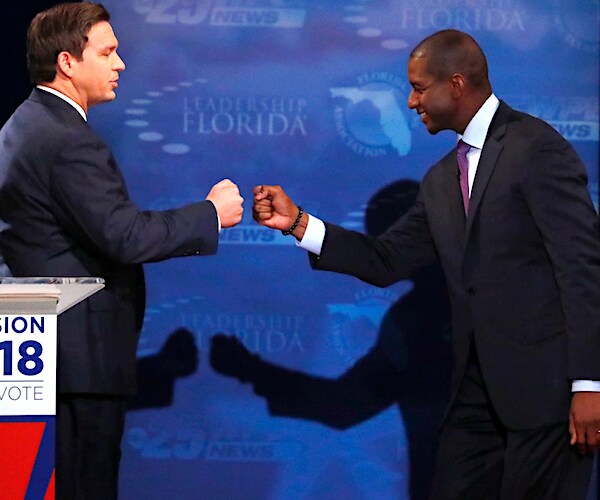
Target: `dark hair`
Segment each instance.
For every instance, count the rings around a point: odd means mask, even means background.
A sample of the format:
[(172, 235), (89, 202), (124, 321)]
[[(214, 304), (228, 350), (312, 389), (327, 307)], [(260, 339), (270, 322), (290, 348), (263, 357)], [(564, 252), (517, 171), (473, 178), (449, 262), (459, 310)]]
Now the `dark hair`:
[(413, 50), (410, 55), (411, 58), (427, 58), (427, 71), (438, 79), (444, 79), (450, 77), (455, 73), (463, 74), (474, 87), (479, 88), (489, 85), (488, 74), (488, 68), (486, 58), (481, 48), (471, 36), (458, 30), (448, 29), (437, 32), (421, 41)]
[(27, 64), (31, 81), (35, 84), (54, 81), (56, 74), (56, 67), (58, 55), (65, 50), (74, 56), (77, 60), (81, 60), (82, 54), (87, 44), (89, 31), (92, 26), (100, 22), (110, 20), (110, 13), (100, 4), (85, 2), (58, 4), (45, 11), (38, 13), (31, 22), (27, 34)]

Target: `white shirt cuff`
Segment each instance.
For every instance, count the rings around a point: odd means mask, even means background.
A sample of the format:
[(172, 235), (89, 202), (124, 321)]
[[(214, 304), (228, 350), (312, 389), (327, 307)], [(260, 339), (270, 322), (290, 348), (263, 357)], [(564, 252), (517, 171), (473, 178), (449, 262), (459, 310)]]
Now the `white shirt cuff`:
[(220, 217), (218, 213), (217, 213), (218, 229), (218, 233), (220, 233), (222, 228)]
[(594, 380), (573, 380), (572, 385), (572, 392), (600, 392), (600, 381)]
[(320, 255), (326, 231), (324, 222), (317, 218), (308, 214), (308, 221), (305, 233), (301, 241), (296, 241), (297, 246), (316, 255)]

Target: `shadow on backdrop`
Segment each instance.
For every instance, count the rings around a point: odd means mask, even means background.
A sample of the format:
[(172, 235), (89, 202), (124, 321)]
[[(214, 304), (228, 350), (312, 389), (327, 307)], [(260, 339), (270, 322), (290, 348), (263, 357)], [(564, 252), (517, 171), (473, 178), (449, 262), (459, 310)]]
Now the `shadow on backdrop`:
[(138, 359), (137, 366), (138, 394), (131, 400), (128, 406), (128, 410), (135, 410), (166, 407), (172, 404), (176, 379), (188, 376), (196, 372), (198, 367), (198, 351), (193, 334), (185, 328), (179, 328), (170, 334), (158, 353), (154, 355)]
[[(286, 368), (264, 360), (249, 351), (237, 337), (218, 333), (211, 339), (210, 362), (214, 371), (252, 385), (256, 394), (265, 398), (271, 415), (316, 421), (339, 430), (351, 428), (373, 417), (393, 405), (397, 405), (408, 435), (410, 466), (410, 493), (412, 499), (420, 500), (428, 497), (438, 440), (438, 428), (448, 400), (451, 368), (450, 327), (450, 308), (441, 267), (436, 264), (420, 271), (412, 277), (412, 289), (389, 308), (381, 324), (375, 345), (342, 375), (334, 379), (320, 377)], [(413, 205), (418, 191), (418, 185), (415, 181), (401, 180), (382, 189), (370, 200), (366, 213), (365, 225), (368, 234), (374, 237), (382, 233)]]

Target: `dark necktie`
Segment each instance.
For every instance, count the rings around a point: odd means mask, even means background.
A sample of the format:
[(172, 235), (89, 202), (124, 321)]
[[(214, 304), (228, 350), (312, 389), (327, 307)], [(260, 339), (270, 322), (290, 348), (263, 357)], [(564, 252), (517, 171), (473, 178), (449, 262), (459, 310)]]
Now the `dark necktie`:
[(460, 176), (459, 177), (464, 209), (466, 214), (468, 213), (469, 201), (468, 169), (468, 165), (467, 152), (470, 150), (471, 146), (460, 139), (457, 145), (457, 158)]

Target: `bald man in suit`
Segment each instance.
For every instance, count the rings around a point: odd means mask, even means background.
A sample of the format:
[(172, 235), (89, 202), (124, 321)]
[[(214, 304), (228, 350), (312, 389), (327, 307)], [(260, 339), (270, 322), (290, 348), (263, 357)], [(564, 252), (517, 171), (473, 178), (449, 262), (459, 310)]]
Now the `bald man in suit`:
[(443, 421), (432, 495), (433, 499), (585, 499), (591, 471), (592, 457), (600, 442), (600, 251), (597, 215), (588, 193), (585, 167), (570, 144), (546, 123), (511, 108), (492, 93), (485, 54), (471, 36), (456, 30), (443, 30), (425, 39), (411, 52), (407, 74), (412, 87), (407, 106), (416, 111), (431, 134), (448, 129), (457, 132), (459, 144), (426, 173), (415, 206), (383, 235), (373, 239), (304, 214), (279, 186), (256, 186), (254, 217), (260, 224), (292, 234), (309, 253), (313, 268), (348, 274), (378, 286), (388, 286), (438, 258), (445, 272), (452, 307), (454, 364), (451, 403)]

